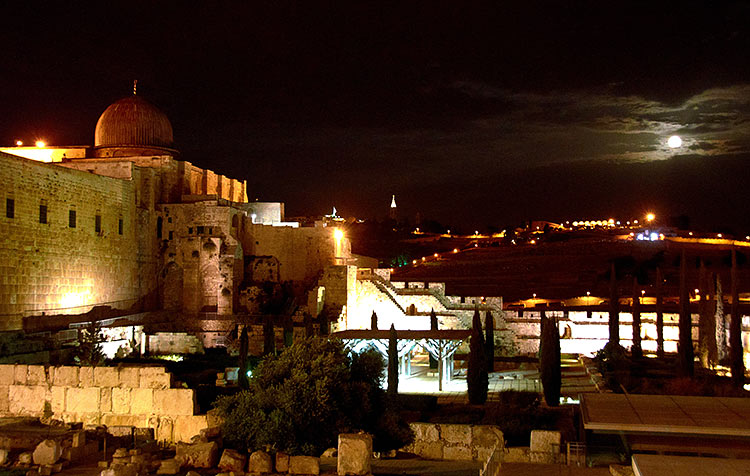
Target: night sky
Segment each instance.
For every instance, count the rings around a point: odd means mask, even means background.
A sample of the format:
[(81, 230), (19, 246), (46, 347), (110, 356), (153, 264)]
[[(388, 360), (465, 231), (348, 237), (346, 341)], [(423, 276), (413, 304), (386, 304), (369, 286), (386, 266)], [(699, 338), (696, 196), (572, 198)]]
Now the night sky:
[[(138, 93), (162, 109), (170, 118), (184, 159), (231, 177), (248, 180), (250, 198), (286, 202), (288, 216), (326, 214), (334, 204), (342, 216), (385, 217), (393, 193), (403, 217), (421, 216), (466, 229), (513, 225), (527, 219), (565, 220), (639, 217), (651, 209), (661, 217), (689, 215), (695, 228), (750, 231), (750, 166), (750, 5), (746, 2), (556, 2), (498, 1), (483, 3), (458, 1), (394, 2), (42, 2), (4, 2), (0, 8), (0, 145), (43, 138), (53, 145), (92, 144), (95, 121), (108, 104), (131, 93), (133, 79), (139, 79)], [(666, 139), (676, 133), (685, 141), (679, 149), (667, 148)]]

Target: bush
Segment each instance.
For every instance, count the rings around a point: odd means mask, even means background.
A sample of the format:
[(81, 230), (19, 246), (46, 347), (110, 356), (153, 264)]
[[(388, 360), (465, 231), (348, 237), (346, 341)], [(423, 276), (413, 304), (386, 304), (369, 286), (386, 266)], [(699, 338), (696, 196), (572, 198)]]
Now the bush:
[(268, 447), (293, 454), (319, 455), (324, 449), (336, 445), (338, 433), (362, 430), (373, 434), (375, 451), (385, 451), (402, 447), (414, 439), (409, 426), (401, 420), (380, 386), (384, 370), (384, 359), (374, 350), (348, 355), (341, 342), (318, 338), (309, 338), (296, 343), (277, 356), (269, 355), (258, 365), (249, 382), (249, 389), (234, 395), (219, 398), (215, 405), (223, 419), (222, 431), (225, 441), (236, 448), (253, 450)]
[(534, 392), (505, 391), (499, 393), (500, 401), (487, 404), (485, 413), (481, 423), (486, 424), (497, 425), (502, 431), (505, 439), (509, 446), (528, 446), (530, 438), (531, 431), (537, 429), (556, 429), (557, 416), (554, 410), (540, 407), (540, 395)]

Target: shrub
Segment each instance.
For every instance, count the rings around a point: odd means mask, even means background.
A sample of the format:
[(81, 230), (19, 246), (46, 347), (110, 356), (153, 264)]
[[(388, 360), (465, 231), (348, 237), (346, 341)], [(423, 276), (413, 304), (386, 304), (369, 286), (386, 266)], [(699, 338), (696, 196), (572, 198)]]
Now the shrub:
[(469, 344), (470, 349), (469, 356), (467, 374), (467, 390), (469, 402), (473, 404), (484, 404), (487, 398), (488, 386), (488, 374), (486, 366), (486, 358), (481, 325), (478, 308), (474, 313), (472, 331)]
[(375, 350), (348, 355), (341, 342), (318, 338), (309, 338), (297, 342), (277, 356), (269, 355), (258, 366), (249, 381), (249, 389), (234, 395), (221, 397), (216, 401), (215, 406), (223, 418), (222, 432), (226, 443), (239, 449), (260, 449), (266, 447), (295, 454), (319, 455), (324, 449), (336, 445), (338, 433), (363, 430), (373, 434), (375, 451), (384, 451), (401, 447), (409, 443), (413, 436), (407, 424), (400, 420), (380, 386), (384, 370), (384, 360)]

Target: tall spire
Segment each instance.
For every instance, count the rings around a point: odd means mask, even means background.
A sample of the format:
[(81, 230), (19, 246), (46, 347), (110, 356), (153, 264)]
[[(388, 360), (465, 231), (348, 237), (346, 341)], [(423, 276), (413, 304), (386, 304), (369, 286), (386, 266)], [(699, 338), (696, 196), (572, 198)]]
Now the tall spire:
[(395, 195), (392, 196), (392, 201), (390, 207), (389, 213), (389, 217), (392, 221), (397, 219), (397, 208), (395, 199)]
[(397, 207), (395, 199), (395, 195), (392, 196), (392, 201), (390, 206), (391, 208), (395, 208)]

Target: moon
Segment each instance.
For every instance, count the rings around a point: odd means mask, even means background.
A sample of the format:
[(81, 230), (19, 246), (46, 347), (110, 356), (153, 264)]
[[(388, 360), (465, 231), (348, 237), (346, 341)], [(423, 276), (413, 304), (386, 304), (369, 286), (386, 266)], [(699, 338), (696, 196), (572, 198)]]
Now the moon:
[(682, 140), (679, 136), (676, 135), (670, 136), (667, 141), (667, 145), (671, 148), (679, 148), (682, 144)]

